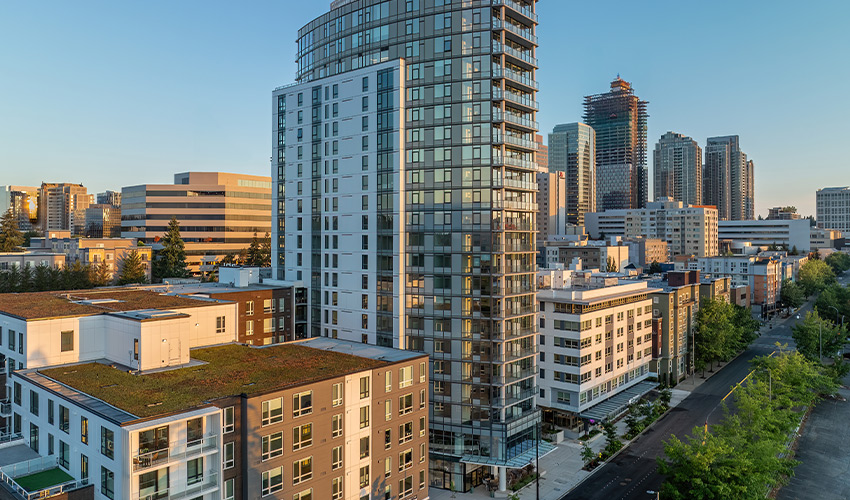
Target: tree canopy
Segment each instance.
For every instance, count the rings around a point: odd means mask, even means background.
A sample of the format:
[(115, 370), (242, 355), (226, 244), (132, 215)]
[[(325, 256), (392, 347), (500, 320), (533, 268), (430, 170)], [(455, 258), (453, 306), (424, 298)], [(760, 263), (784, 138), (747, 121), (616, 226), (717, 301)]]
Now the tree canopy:
[(140, 255), (138, 251), (132, 249), (124, 258), (121, 264), (121, 270), (116, 280), (117, 285), (121, 285), (139, 283), (147, 283), (147, 278), (145, 268)]
[(18, 223), (13, 214), (11, 208), (4, 213), (0, 219), (0, 252), (12, 252), (20, 250), (24, 242), (24, 237), (18, 228)]
[(806, 313), (805, 319), (792, 327), (792, 337), (796, 344), (797, 351), (810, 360), (820, 360), (821, 356), (832, 357), (837, 355), (843, 344), (843, 340), (846, 336), (846, 331), (827, 319), (821, 317), (817, 311), (811, 311)]
[(798, 282), (802, 288), (806, 296), (810, 296), (821, 291), (835, 282), (835, 274), (830, 266), (824, 260), (811, 259), (800, 268), (798, 276)]
[(832, 269), (835, 275), (839, 275), (850, 269), (850, 255), (843, 252), (834, 252), (824, 259), (824, 260)]
[(751, 343), (755, 339), (759, 324), (751, 316), (749, 309), (732, 304), (718, 298), (713, 298), (702, 302), (696, 316), (696, 324), (694, 333), (695, 347), (695, 369), (703, 369), (715, 362), (727, 360)]
[(801, 286), (794, 282), (788, 279), (782, 281), (780, 293), (780, 301), (784, 307), (795, 308), (795, 309), (801, 306), (806, 300), (805, 294)]
[(815, 302), (815, 307), (822, 316), (830, 319), (836, 323), (842, 323), (843, 316), (845, 324), (850, 321), (850, 287), (833, 284), (822, 291)]
[(170, 219), (166, 233), (162, 239), (163, 248), (155, 252), (155, 259), (153, 265), (153, 274), (155, 279), (160, 281), (164, 278), (181, 278), (189, 276), (186, 261), (185, 245), (180, 233), (179, 223), (175, 216)]

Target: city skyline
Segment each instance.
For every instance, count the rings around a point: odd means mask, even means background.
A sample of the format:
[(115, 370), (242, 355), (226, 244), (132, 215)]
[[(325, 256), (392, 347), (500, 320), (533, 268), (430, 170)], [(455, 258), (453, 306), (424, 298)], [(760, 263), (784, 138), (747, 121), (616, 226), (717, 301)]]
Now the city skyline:
[[(8, 142), (0, 153), (5, 183), (28, 185), (44, 182), (81, 182), (93, 193), (133, 184), (166, 182), (177, 170), (232, 171), (263, 175), (268, 171), (268, 92), (281, 82), (295, 79), (295, 30), (328, 9), (328, 2), (296, 4), (264, 2), (245, 7), (222, 4), (138, 5), (67, 6), (58, 3), (38, 12), (24, 4), (2, 6), (3, 56), (13, 77), (0, 82), (0, 91), (17, 97), (4, 103), (0, 131)], [(582, 97), (601, 91), (616, 74), (633, 83), (652, 107), (648, 127), (649, 145), (671, 130), (693, 137), (701, 146), (709, 136), (740, 135), (742, 146), (756, 162), (756, 215), (766, 215), (768, 207), (793, 204), (805, 215), (815, 214), (815, 189), (850, 184), (840, 173), (840, 119), (850, 111), (850, 102), (840, 101), (814, 110), (806, 96), (850, 75), (850, 68), (831, 64), (830, 54), (821, 47), (850, 47), (850, 35), (841, 32), (839, 6), (815, 6), (799, 11), (774, 3), (768, 11), (757, 5), (736, 5), (737, 16), (729, 19), (721, 8), (685, 4), (672, 13), (662, 4), (639, 11), (612, 8), (606, 15), (607, 37), (593, 37), (593, 23), (564, 30), (543, 23), (540, 33), (540, 131), (549, 132), (555, 124), (581, 120)], [(665, 68), (667, 60), (687, 56), (698, 66), (728, 52), (739, 55), (726, 62), (746, 77), (731, 80), (722, 76), (730, 72), (702, 72), (698, 78), (680, 77)], [(543, 18), (578, 18), (593, 6), (542, 2), (539, 8)], [(690, 24), (670, 21), (697, 17), (699, 27), (720, 23), (722, 35), (706, 46)], [(564, 46), (590, 40), (589, 50), (570, 51), (570, 65), (559, 64)], [(659, 23), (649, 36), (634, 38), (634, 27), (653, 22)], [(52, 142), (44, 143), (47, 122), (58, 130)], [(783, 181), (803, 168), (808, 174), (793, 183)], [(785, 144), (807, 144), (798, 148), (784, 150)], [(631, 51), (615, 50), (628, 42)]]

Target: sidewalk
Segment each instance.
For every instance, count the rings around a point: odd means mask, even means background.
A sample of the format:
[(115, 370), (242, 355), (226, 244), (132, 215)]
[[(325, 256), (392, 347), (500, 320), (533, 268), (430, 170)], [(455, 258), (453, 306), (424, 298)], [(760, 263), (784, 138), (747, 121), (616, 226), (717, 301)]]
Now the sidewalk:
[[(581, 457), (581, 441), (566, 439), (556, 446), (555, 450), (540, 458), (540, 467), (542, 471), (540, 482), (540, 500), (558, 500), (592, 473), (582, 470), (583, 464)], [(672, 408), (678, 405), (709, 378), (723, 368), (728, 363), (722, 363), (711, 372), (706, 369), (706, 378), (702, 378), (701, 374), (697, 374), (678, 384), (672, 391), (670, 406)], [(454, 493), (454, 499), (477, 500), (491, 497), (485, 486), (479, 486), (470, 493)], [(536, 484), (532, 482), (517, 493), (521, 500), (537, 500)], [(452, 491), (430, 488), (430, 500), (452, 500)], [(598, 434), (589, 442), (592, 449), (597, 453), (604, 448), (605, 438), (603, 434)], [(621, 437), (627, 430), (624, 418), (616, 423), (617, 432)], [(494, 497), (504, 499), (514, 492), (497, 492)], [(629, 442), (624, 440), (624, 445), (628, 446)], [(767, 326), (762, 331), (767, 331)]]

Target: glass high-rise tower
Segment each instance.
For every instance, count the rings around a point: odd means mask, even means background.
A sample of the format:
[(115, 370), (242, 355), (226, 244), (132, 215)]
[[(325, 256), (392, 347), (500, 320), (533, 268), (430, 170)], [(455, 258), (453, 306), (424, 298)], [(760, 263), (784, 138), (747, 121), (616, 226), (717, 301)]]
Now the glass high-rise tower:
[(678, 133), (668, 132), (662, 135), (655, 147), (653, 156), (654, 176), (654, 200), (664, 197), (691, 205), (702, 205), (702, 150), (696, 141), (691, 138)]
[(332, 2), (330, 11), (298, 30), (297, 82), (273, 92), (273, 176), (277, 181), (275, 200), (274, 266), (277, 279), (309, 283), (311, 335), (333, 336), (427, 352), (431, 357), (429, 484), (462, 490), (481, 483), (486, 474), (498, 473), (503, 487), (507, 468), (525, 466), (533, 456), (539, 415), (535, 405), (536, 385), (536, 166), (536, 0), (476, 0), (460, 2), (441, 0), (351, 0)]
[(596, 155), (595, 148), (596, 142), (595, 131), (588, 125), (581, 123), (557, 124), (549, 135), (549, 142), (550, 172), (564, 172), (567, 186), (566, 201), (566, 222), (573, 225), (584, 225), (584, 214), (596, 211)]

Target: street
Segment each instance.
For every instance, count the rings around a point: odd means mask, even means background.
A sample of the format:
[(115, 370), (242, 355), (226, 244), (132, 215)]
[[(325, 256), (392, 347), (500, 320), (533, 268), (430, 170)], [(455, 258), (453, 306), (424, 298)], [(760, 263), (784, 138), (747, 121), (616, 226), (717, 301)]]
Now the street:
[[(710, 425), (719, 421), (723, 415), (719, 402), (732, 387), (749, 373), (749, 361), (756, 356), (770, 354), (775, 348), (775, 342), (793, 344), (791, 337), (791, 327), (797, 320), (793, 314), (787, 320), (776, 320), (772, 329), (763, 330), (762, 334), (747, 350), (700, 386), (688, 397), (635, 441), (622, 453), (564, 496), (561, 500), (639, 500), (654, 499), (663, 481), (663, 477), (657, 471), (656, 457), (663, 455), (663, 442), (673, 434), (682, 439), (697, 425), (703, 425), (708, 416)], [(808, 302), (798, 313), (801, 317), (813, 307)], [(685, 380), (678, 386), (685, 388), (690, 381)]]

